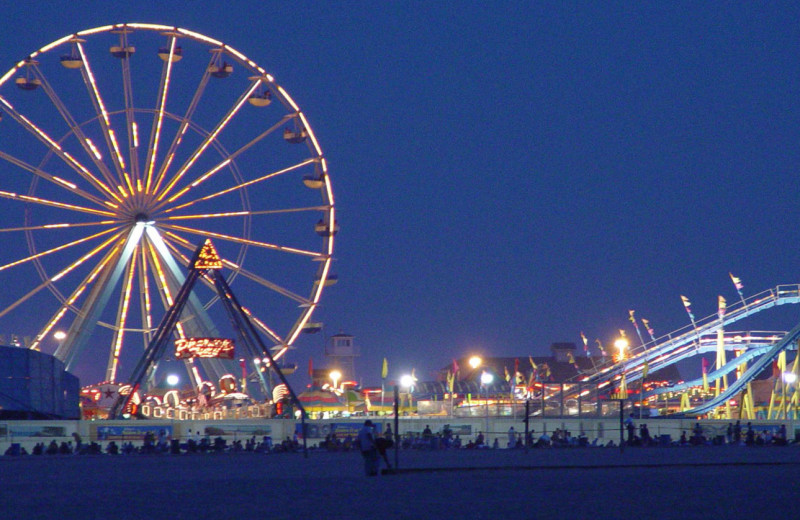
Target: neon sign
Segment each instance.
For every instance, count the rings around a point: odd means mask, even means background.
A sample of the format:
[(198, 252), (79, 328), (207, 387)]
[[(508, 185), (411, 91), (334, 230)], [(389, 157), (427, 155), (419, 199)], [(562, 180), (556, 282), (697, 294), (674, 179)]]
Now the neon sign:
[(175, 354), (177, 359), (198, 358), (212, 358), (233, 359), (234, 355), (234, 343), (232, 339), (218, 338), (183, 338), (175, 341)]

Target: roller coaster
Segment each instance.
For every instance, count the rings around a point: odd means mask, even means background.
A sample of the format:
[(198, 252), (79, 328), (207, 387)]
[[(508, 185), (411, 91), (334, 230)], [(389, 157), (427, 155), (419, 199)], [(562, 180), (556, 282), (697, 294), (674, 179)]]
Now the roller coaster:
[[(668, 411), (671, 417), (694, 417), (706, 415), (731, 418), (731, 401), (739, 396), (743, 416), (752, 417), (754, 412), (751, 383), (768, 368), (773, 367), (782, 375), (776, 378), (766, 419), (792, 418), (800, 415), (797, 386), (800, 379), (798, 356), (787, 367), (787, 351), (796, 351), (800, 332), (800, 323), (788, 332), (731, 332), (725, 330), (728, 325), (776, 306), (800, 303), (800, 285), (780, 285), (724, 307), (717, 313), (698, 320), (692, 319), (691, 325), (631, 348), (616, 358), (607, 358), (589, 374), (580, 374), (564, 385), (563, 394), (551, 398), (592, 400), (604, 396), (629, 398), (628, 388), (634, 381), (646, 381), (648, 375), (670, 365), (704, 354), (716, 353), (716, 362), (713, 368), (701, 377), (671, 385), (648, 388), (641, 383), (638, 399), (643, 403), (666, 393), (683, 396), (678, 411)], [(688, 391), (703, 386), (708, 396), (702, 402), (692, 405), (688, 397)], [(709, 389), (709, 381), (714, 385), (713, 391)]]

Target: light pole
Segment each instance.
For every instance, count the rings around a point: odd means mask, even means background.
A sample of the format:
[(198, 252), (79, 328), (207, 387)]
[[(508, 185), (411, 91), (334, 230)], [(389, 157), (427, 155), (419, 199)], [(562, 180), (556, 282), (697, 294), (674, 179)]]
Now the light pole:
[(619, 359), (623, 364), (622, 376), (619, 390), (620, 398), (627, 398), (626, 369), (626, 350), (629, 345), (628, 341), (625, 337), (621, 337), (614, 342), (614, 346), (619, 350)]
[(485, 420), (486, 442), (488, 445), (489, 421), (489, 415), (488, 392), (488, 387), (493, 381), (494, 377), (490, 372), (483, 371), (480, 378), (481, 384), (484, 389), (485, 393), (485, 411), (486, 409)]
[(333, 387), (334, 391), (338, 390), (338, 382), (342, 377), (342, 373), (338, 370), (333, 369), (329, 374), (330, 379), (331, 378), (333, 385)]
[(474, 355), (468, 359), (468, 363), (470, 367), (474, 370), (481, 366), (482, 362), (482, 358), (480, 356)]
[(414, 377), (408, 374), (402, 376), (400, 380), (400, 384), (406, 389), (408, 397), (409, 408), (412, 408), (413, 404), (413, 400), (412, 396), (414, 387)]

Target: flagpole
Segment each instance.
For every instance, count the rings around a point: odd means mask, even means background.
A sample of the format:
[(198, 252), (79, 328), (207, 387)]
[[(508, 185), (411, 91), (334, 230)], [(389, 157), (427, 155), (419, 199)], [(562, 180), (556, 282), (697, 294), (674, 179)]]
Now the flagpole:
[(644, 396), (644, 387), (649, 367), (648, 359), (645, 356), (644, 367), (642, 373), (642, 377), (640, 389), (640, 399), (639, 418), (641, 422), (642, 416)]

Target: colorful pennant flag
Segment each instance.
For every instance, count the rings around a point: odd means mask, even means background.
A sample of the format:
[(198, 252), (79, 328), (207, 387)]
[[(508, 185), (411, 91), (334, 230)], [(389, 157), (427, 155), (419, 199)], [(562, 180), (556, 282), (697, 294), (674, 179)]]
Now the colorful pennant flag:
[(729, 275), (737, 291), (739, 291), (743, 290), (743, 286), (741, 279), (731, 274), (733, 273), (729, 273)]
[(694, 325), (695, 321), (695, 317), (691, 311), (691, 303), (689, 299), (685, 296), (682, 295), (680, 296), (687, 313), (688, 314), (693, 325)]
[(606, 355), (603, 345), (600, 339), (596, 339), (595, 341), (600, 351), (601, 355), (601, 356), (605, 357)]
[(647, 376), (649, 371), (649, 363), (647, 359), (645, 359), (643, 366), (642, 373), (642, 377), (643, 381)]
[(653, 342), (655, 342), (654, 332), (654, 328), (650, 327), (650, 323), (648, 319), (643, 319), (641, 320), (645, 327)]
[(588, 355), (588, 340), (584, 333), (582, 332), (581, 331), (580, 335), (584, 345), (584, 350)]
[(718, 295), (718, 318), (723, 319), (725, 315), (726, 311), (726, 300), (722, 295)]
[(381, 375), (382, 379), (386, 379), (388, 375), (388, 363), (387, 358), (384, 358), (383, 361)]

